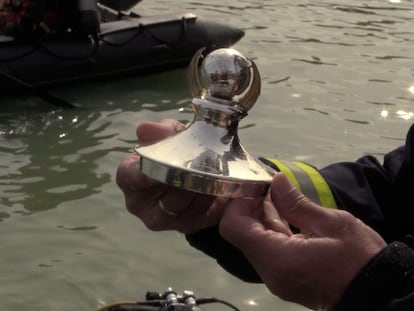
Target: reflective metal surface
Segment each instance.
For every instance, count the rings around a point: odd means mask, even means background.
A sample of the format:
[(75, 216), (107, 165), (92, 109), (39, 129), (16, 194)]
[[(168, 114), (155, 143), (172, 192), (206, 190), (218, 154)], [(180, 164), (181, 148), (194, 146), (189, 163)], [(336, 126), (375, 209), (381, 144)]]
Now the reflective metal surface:
[(273, 174), (271, 170), (263, 165), (247, 152), (241, 143), (237, 133), (239, 121), (247, 115), (247, 111), (253, 106), (260, 93), (260, 76), (254, 63), (250, 61), (238, 52), (232, 49), (219, 49), (212, 52), (203, 58), (201, 50), (195, 55), (189, 67), (188, 73), (190, 89), (194, 96), (192, 103), (195, 115), (193, 121), (187, 129), (180, 133), (155, 144), (147, 146), (138, 146), (135, 150), (141, 157), (140, 169), (145, 174), (156, 180), (176, 187), (207, 194), (237, 198), (252, 198), (265, 195)]

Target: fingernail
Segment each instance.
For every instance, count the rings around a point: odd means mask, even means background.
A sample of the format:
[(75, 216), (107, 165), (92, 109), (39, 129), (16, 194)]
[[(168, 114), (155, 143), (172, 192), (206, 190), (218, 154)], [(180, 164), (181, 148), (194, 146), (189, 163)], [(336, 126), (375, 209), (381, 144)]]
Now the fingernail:
[(174, 129), (174, 134), (176, 134), (184, 130), (185, 128), (186, 130), (186, 125), (182, 123), (177, 121), (175, 124)]

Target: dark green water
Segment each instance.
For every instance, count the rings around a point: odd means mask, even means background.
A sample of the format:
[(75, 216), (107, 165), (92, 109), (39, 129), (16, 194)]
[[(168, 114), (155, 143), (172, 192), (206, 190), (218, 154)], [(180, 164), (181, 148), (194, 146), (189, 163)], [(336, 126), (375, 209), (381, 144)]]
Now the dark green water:
[[(271, 295), (263, 286), (246, 284), (222, 271), (213, 261), (187, 246), (182, 236), (174, 232), (158, 233), (150, 232), (124, 209), (123, 198), (113, 181), (117, 165), (135, 144), (135, 126), (143, 120), (157, 120), (167, 117), (190, 120), (193, 115), (187, 111), (189, 100), (185, 68), (144, 77), (135, 77), (109, 82), (96, 82), (77, 84), (53, 90), (54, 94), (80, 104), (83, 108), (74, 110), (58, 110), (34, 97), (0, 97), (0, 231), (1, 241), (0, 274), (0, 310), (95, 310), (99, 305), (120, 300), (142, 299), (147, 290), (162, 290), (171, 285), (178, 290), (192, 289), (200, 296), (215, 296), (229, 300), (245, 310), (304, 310), (298, 306), (283, 302)], [(414, 84), (414, 22), (412, 14), (414, 2), (361, 1), (213, 1), (207, 2), (175, 1), (172, 9), (170, 1), (144, 1), (135, 10), (143, 15), (153, 15), (173, 11), (191, 11), (201, 16), (228, 22), (246, 30), (246, 36), (235, 48), (256, 61), (262, 76), (262, 94), (249, 116), (241, 123), (240, 136), (249, 151), (257, 155), (272, 155), (291, 160), (304, 160), (319, 166), (342, 160), (352, 160), (364, 154), (373, 154), (381, 158), (385, 152), (403, 143), (405, 133), (412, 122), (414, 94), (409, 90)]]

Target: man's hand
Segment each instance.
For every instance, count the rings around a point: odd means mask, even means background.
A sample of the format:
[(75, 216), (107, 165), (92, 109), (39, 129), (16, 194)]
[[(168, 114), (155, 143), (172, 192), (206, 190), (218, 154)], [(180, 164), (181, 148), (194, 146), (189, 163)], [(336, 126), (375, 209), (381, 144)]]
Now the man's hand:
[[(124, 193), (127, 209), (133, 214), (140, 218), (148, 228), (155, 231), (168, 230), (177, 230), (184, 233), (192, 233), (217, 224), (221, 216), (226, 200), (224, 199), (199, 194), (175, 188), (155, 181), (142, 174), (139, 169), (139, 155), (135, 154), (131, 154), (124, 159), (118, 167), (116, 180), (118, 185)], [(176, 120), (168, 119), (163, 119), (159, 123), (149, 122), (143, 123), (137, 127), (137, 137), (140, 145), (148, 145), (175, 134), (185, 129), (184, 125)]]
[[(272, 182), (270, 193), (264, 202), (248, 200), (232, 200), (226, 208), (220, 223), (220, 233), (227, 240), (242, 251), (254, 267), (271, 292), (283, 299), (301, 304), (314, 309), (329, 309), (337, 303), (352, 280), (369, 260), (382, 249), (386, 246), (385, 241), (375, 232), (366, 225), (346, 211), (323, 208), (313, 203), (293, 187), (284, 175), (278, 173)], [(293, 233), (289, 224), (300, 229), (305, 233)]]

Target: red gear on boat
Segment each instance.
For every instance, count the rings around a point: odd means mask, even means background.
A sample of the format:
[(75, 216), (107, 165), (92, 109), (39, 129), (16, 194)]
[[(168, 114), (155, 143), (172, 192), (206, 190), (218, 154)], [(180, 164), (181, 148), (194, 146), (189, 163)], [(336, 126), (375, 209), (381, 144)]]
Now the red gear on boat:
[(31, 0), (27, 0), (15, 1), (11, 0), (9, 3), (5, 3), (0, 11), (0, 32), (4, 32), (6, 25), (10, 24), (14, 24), (18, 25), (30, 1)]

